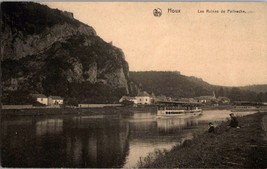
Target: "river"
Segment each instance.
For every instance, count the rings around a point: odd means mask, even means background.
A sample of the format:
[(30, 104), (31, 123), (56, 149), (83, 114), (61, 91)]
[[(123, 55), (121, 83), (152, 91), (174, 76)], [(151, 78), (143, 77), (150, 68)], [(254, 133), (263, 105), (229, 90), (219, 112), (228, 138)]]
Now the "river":
[[(170, 150), (173, 146), (193, 137), (196, 134), (200, 134), (204, 132), (208, 129), (208, 123), (212, 122), (218, 125), (230, 115), (230, 110), (211, 110), (204, 111), (202, 115), (194, 118), (171, 118), (157, 119), (155, 113), (149, 112), (143, 112), (125, 113), (121, 115), (67, 116), (50, 116), (24, 117), (2, 118), (1, 129), (1, 165), (4, 167), (14, 167), (18, 168), (25, 167), (52, 167), (85, 168), (130, 168), (135, 167), (140, 157), (144, 157), (158, 149), (163, 149)], [(238, 117), (256, 112), (234, 112)]]

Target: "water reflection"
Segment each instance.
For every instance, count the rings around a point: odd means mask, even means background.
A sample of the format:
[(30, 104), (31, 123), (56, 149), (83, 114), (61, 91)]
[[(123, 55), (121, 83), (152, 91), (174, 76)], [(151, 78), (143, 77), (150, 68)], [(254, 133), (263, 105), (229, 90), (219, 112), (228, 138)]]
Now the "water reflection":
[(58, 134), (62, 133), (63, 127), (63, 119), (45, 119), (47, 120), (43, 120), (36, 122), (36, 132), (37, 136), (41, 136), (47, 134)]
[(106, 119), (84, 118), (79, 118), (78, 122), (76, 117), (73, 121), (69, 121), (69, 123), (73, 123), (71, 128), (68, 128), (69, 132), (66, 132), (66, 137), (71, 139), (67, 139), (67, 154), (70, 158), (68, 159), (70, 163), (66, 166), (77, 167), (108, 167), (112, 166), (116, 167), (120, 167), (124, 164), (125, 158), (129, 150), (128, 145), (129, 128), (126, 124), (115, 119)]
[(15, 123), (6, 121), (2, 125), (4, 130), (1, 130), (2, 140), (3, 145), (1, 148), (1, 152), (3, 153), (2, 162), (3, 167), (91, 167), (121, 167), (124, 165), (129, 149), (129, 125), (126, 123), (117, 119), (72, 117), (58, 118), (48, 118), (44, 119), (40, 117), (36, 118), (33, 118), (31, 123), (21, 123), (17, 125)]
[(188, 119), (182, 118), (167, 118), (157, 119), (155, 114), (147, 113), (140, 114), (140, 113), (132, 116), (131, 118), (127, 119), (130, 127), (130, 144), (129, 146), (130, 150), (124, 168), (131, 168), (135, 167), (140, 158), (140, 157), (144, 157), (153, 152), (157, 149), (164, 149), (169, 150), (175, 145), (181, 143), (184, 139), (188, 139), (193, 137), (193, 133), (188, 130), (181, 130), (184, 129), (191, 129), (197, 127), (198, 123), (197, 118), (192, 118)]
[(2, 167), (47, 167), (96, 168), (125, 167), (129, 168), (134, 167), (141, 156), (145, 157), (148, 153), (152, 152), (156, 149), (171, 149), (174, 145), (183, 141), (184, 139), (191, 138), (195, 132), (202, 132), (206, 130), (208, 121), (219, 121), (224, 120), (229, 115), (230, 111), (206, 111), (203, 115), (196, 118), (184, 119), (186, 118), (175, 118), (157, 119), (154, 113), (149, 112), (145, 113), (137, 112), (127, 116), (111, 116), (101, 115), (91, 116), (35, 117), (28, 118), (20, 117), (13, 119), (3, 119), (1, 125), (1, 139)]
[(178, 118), (163, 118), (157, 119), (157, 127), (160, 131), (169, 132), (173, 130), (182, 130), (184, 128), (189, 128), (193, 127), (198, 126), (198, 119), (197, 117), (193, 118), (182, 118), (176, 117)]
[(142, 113), (138, 112), (134, 112), (132, 117), (130, 118), (133, 119), (154, 119), (155, 118), (155, 114), (151, 112), (140, 112)]

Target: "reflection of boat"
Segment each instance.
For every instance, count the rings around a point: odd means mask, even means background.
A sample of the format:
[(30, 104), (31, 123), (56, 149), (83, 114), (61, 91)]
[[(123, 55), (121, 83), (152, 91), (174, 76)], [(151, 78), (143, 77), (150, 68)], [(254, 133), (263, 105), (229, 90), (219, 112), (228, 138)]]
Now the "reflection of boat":
[(170, 101), (160, 101), (162, 102), (157, 102), (157, 116), (158, 118), (163, 117), (177, 117), (175, 116), (184, 117), (189, 117), (199, 115), (202, 113), (202, 109), (200, 108), (201, 104), (202, 103), (194, 102), (188, 102)]
[(198, 118), (158, 118), (157, 121), (157, 128), (161, 131), (165, 131), (176, 130), (176, 129), (180, 130), (184, 128), (195, 126), (199, 125), (198, 124)]

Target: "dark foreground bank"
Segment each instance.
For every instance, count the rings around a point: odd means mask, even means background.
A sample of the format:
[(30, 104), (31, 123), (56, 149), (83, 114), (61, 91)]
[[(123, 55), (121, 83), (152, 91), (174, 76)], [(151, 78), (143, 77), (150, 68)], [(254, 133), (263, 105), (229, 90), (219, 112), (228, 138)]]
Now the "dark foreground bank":
[(187, 141), (181, 146), (174, 147), (171, 151), (167, 153), (163, 156), (159, 156), (154, 162), (143, 164), (139, 167), (154, 168), (267, 168), (267, 144), (264, 140), (266, 136), (262, 128), (261, 122), (264, 115), (267, 115), (267, 113), (259, 113), (243, 117), (239, 117), (239, 120), (241, 128), (233, 128), (227, 131), (227, 122), (222, 123), (217, 129), (217, 134), (204, 133), (203, 135), (197, 137), (191, 141)]

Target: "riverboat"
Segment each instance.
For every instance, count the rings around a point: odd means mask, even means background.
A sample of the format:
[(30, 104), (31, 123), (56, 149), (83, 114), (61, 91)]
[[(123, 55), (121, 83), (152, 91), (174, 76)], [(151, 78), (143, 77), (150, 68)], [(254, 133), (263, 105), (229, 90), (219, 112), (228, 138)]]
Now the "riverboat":
[(156, 103), (157, 107), (157, 118), (166, 117), (187, 117), (196, 116), (202, 114), (201, 103), (197, 102), (189, 102), (171, 101), (161, 101)]

